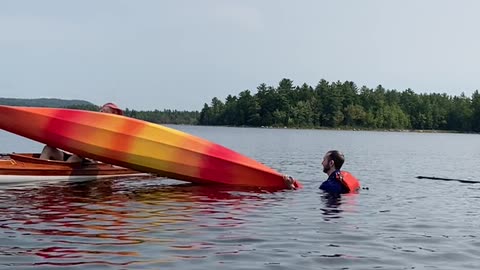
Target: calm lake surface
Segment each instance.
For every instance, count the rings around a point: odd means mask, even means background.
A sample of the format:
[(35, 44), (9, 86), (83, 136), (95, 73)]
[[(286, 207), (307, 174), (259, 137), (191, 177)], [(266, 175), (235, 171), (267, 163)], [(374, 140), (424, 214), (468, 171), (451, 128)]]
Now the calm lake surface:
[[(305, 187), (301, 190), (276, 192), (246, 191), (186, 185), (177, 181), (160, 179), (120, 179), (79, 184), (61, 183), (30, 186), (1, 186), (0, 191), (0, 269), (37, 269), (477, 269), (480, 258), (480, 184), (469, 184), (457, 182), (415, 179), (419, 175), (476, 180), (480, 180), (480, 135), (308, 130), (266, 129), (184, 126), (171, 126), (210, 140), (242, 153), (301, 180)], [(364, 189), (358, 194), (332, 198), (317, 189), (326, 176), (321, 170), (321, 160), (325, 151), (339, 148), (347, 158), (344, 168), (359, 178)], [(40, 151), (42, 145), (0, 130), (0, 152)]]

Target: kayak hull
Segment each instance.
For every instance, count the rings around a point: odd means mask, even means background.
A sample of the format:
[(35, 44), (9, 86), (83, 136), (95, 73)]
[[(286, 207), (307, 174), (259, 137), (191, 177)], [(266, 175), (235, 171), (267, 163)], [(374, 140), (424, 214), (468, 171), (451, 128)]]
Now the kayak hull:
[(99, 162), (81, 163), (71, 163), (60, 161), (43, 160), (38, 158), (39, 154), (23, 153), (19, 154), (15, 153), (0, 156), (0, 184), (12, 184), (19, 183), (69, 181), (75, 182), (82, 181), (89, 181), (99, 179), (104, 179), (126, 177), (146, 177), (150, 175), (129, 169)]
[(13, 133), (89, 158), (144, 172), (154, 173), (175, 179), (204, 184), (221, 184), (281, 189), (287, 188), (282, 175), (269, 167), (254, 160), (229, 149), (201, 138), (157, 124), (117, 115), (87, 111), (62, 109), (26, 107), (0, 106), (0, 128)]

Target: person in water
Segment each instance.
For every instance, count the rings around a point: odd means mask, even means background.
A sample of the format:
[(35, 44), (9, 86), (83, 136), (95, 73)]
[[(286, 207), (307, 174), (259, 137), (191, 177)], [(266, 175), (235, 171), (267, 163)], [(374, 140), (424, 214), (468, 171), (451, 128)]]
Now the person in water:
[[(345, 171), (340, 170), (343, 165), (345, 160), (344, 155), (340, 152), (336, 150), (329, 150), (325, 155), (322, 162), (323, 172), (327, 174), (328, 176), (327, 180), (322, 183), (319, 188), (329, 193), (336, 194), (355, 192), (361, 187), (357, 179), (349, 173)], [(284, 175), (284, 179), (286, 184), (288, 188), (295, 189), (294, 180), (291, 176)]]
[[(65, 153), (65, 152), (52, 146), (46, 145), (41, 152), (40, 159), (55, 160), (65, 161), (74, 163), (75, 162), (82, 162), (84, 159), (78, 155)], [(119, 107), (113, 103), (109, 103), (104, 104), (100, 109), (99, 112), (110, 113), (119, 115), (123, 115), (123, 111)]]
[(327, 174), (328, 176), (327, 180), (322, 183), (319, 188), (330, 193), (334, 193), (339, 194), (348, 192), (346, 185), (344, 185), (340, 179), (341, 174), (340, 170), (344, 163), (345, 159), (343, 154), (336, 150), (331, 150), (326, 153), (323, 159), (322, 164), (323, 168), (323, 172)]

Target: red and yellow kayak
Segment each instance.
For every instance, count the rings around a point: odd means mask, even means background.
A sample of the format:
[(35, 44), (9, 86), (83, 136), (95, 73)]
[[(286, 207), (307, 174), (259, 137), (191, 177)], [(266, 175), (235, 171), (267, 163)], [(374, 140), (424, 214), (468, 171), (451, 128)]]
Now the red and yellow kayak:
[[(13, 133), (89, 158), (107, 163), (129, 168), (139, 171), (157, 174), (175, 179), (204, 184), (221, 184), (280, 189), (287, 188), (282, 175), (269, 167), (234, 151), (204, 139), (167, 127), (127, 117), (111, 114), (78, 110), (29, 107), (0, 106), (0, 128)], [(296, 186), (300, 188), (300, 183), (296, 182)]]
[(87, 181), (99, 179), (133, 177), (151, 177), (151, 175), (125, 168), (99, 162), (93, 162), (81, 163), (83, 162), (70, 163), (62, 161), (56, 161), (39, 159), (40, 154), (30, 153), (14, 153), (10, 154), (4, 154), (0, 155), (0, 184), (10, 184), (59, 181)]

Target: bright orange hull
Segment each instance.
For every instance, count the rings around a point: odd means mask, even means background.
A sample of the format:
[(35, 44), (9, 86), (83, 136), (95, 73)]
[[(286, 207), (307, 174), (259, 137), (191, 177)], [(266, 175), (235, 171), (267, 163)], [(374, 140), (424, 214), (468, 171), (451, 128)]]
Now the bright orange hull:
[(0, 128), (25, 137), (59, 148), (75, 153), (81, 156), (140, 171), (154, 173), (176, 179), (205, 184), (220, 184), (281, 189), (286, 187), (282, 175), (269, 167), (245, 156), (219, 145), (186, 133), (159, 125), (135, 119), (117, 115), (77, 110), (24, 107), (0, 106)]

